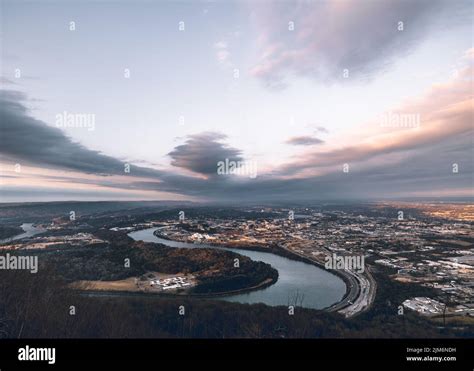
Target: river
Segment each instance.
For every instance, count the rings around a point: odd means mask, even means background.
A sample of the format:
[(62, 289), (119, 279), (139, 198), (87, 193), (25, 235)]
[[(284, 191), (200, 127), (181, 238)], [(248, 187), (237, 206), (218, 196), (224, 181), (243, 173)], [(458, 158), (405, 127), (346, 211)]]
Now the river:
[(37, 234), (41, 233), (45, 231), (45, 229), (36, 226), (35, 227), (33, 223), (23, 223), (21, 226), (24, 232), (20, 234), (1, 240), (0, 239), (0, 243), (8, 243), (13, 241), (23, 239), (21, 238), (31, 237)]
[(205, 247), (217, 249), (229, 250), (248, 257), (255, 261), (261, 261), (269, 264), (278, 270), (279, 277), (277, 282), (268, 287), (241, 294), (217, 297), (221, 300), (244, 303), (262, 303), (272, 306), (282, 305), (287, 306), (295, 303), (295, 298), (298, 297), (298, 306), (316, 309), (323, 309), (341, 300), (346, 292), (346, 285), (342, 279), (314, 265), (286, 258), (270, 253), (230, 248), (226, 248), (203, 244), (193, 244), (167, 240), (156, 237), (153, 233), (159, 228), (150, 228), (129, 233), (128, 235), (135, 240), (159, 243), (172, 247), (183, 248), (201, 248)]

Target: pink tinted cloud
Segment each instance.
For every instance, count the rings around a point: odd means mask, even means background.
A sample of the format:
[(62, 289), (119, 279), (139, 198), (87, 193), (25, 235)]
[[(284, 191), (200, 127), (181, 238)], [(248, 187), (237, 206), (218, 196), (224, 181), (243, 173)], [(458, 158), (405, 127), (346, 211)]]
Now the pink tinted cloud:
[[(394, 61), (398, 55), (403, 55), (423, 39), (437, 22), (461, 11), (463, 7), (458, 4), (450, 7), (446, 2), (434, 1), (393, 1), (381, 0), (379, 1), (318, 1), (284, 2), (272, 3), (271, 7), (266, 3), (254, 5), (253, 19), (259, 33), (258, 44), (261, 51), (259, 59), (250, 72), (270, 86), (276, 83), (283, 83), (291, 75), (301, 75), (325, 81), (331, 81), (342, 77), (343, 69), (349, 69), (351, 76), (366, 77)], [(401, 32), (397, 26), (401, 20), (405, 29)], [(294, 31), (289, 30), (291, 21)]]
[[(320, 173), (323, 168), (329, 171), (335, 171), (337, 166), (347, 163), (370, 161), (377, 162), (377, 158), (385, 157), (405, 152), (421, 150), (425, 147), (440, 145), (457, 136), (463, 136), (467, 144), (472, 139), (474, 117), (472, 79), (474, 71), (473, 65), (462, 70), (458, 76), (447, 83), (435, 85), (423, 96), (414, 101), (405, 103), (393, 110), (397, 114), (412, 113), (420, 116), (419, 127), (412, 128), (392, 127), (383, 127), (379, 119), (364, 125), (365, 129), (358, 143), (350, 145), (339, 146), (326, 150), (311, 150), (299, 155), (297, 160), (290, 162), (281, 168), (281, 173), (296, 175), (309, 172)], [(356, 134), (360, 130), (355, 128), (353, 138), (357, 138)]]

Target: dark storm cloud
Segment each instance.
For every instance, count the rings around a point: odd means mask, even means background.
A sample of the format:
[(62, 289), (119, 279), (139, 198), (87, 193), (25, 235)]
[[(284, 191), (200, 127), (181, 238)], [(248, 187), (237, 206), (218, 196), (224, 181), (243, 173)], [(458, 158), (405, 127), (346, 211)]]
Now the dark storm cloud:
[[(363, 163), (353, 162), (349, 173), (343, 173), (338, 163), (334, 171), (323, 175), (297, 178), (289, 178), (263, 174), (254, 179), (228, 176), (209, 176), (205, 179), (201, 177), (179, 175), (169, 171), (160, 171), (143, 167), (132, 167), (132, 174), (147, 179), (139, 180), (132, 177), (129, 182), (104, 176), (94, 178), (58, 175), (37, 176), (45, 181), (45, 186), (37, 189), (20, 187), (1, 188), (3, 196), (12, 198), (35, 194), (40, 198), (43, 191), (49, 197), (59, 194), (69, 197), (88, 197), (109, 198), (116, 194), (127, 198), (127, 191), (154, 191), (167, 192), (183, 196), (191, 196), (210, 201), (238, 201), (247, 202), (369, 198), (402, 195), (408, 192), (443, 192), (447, 190), (473, 187), (473, 164), (469, 157), (472, 152), (472, 137), (459, 130), (457, 135), (452, 135), (441, 141), (437, 140), (430, 144), (425, 143), (415, 151), (407, 151), (403, 160), (386, 164), (382, 162), (372, 166), (363, 166)], [(4, 158), (36, 165), (43, 168), (54, 168), (98, 175), (123, 175), (123, 162), (119, 160), (88, 149), (65, 136), (61, 131), (31, 117), (24, 105), (25, 96), (19, 93), (8, 91), (0, 95), (0, 152)], [(170, 154), (176, 166), (206, 175), (215, 174), (217, 161), (226, 158), (242, 159), (241, 152), (222, 143), (225, 138), (222, 134), (206, 132), (188, 137), (185, 144), (176, 147)], [(107, 194), (107, 188), (99, 190), (64, 191), (63, 183), (82, 185), (94, 185), (117, 189), (120, 193)], [(459, 163), (459, 174), (452, 173), (452, 163)], [(300, 165), (297, 161), (293, 166), (307, 168), (311, 165), (307, 161)], [(457, 123), (449, 116), (450, 125), (442, 126), (447, 130)], [(343, 153), (335, 153), (338, 161), (344, 161)], [(329, 154), (325, 161), (330, 160)]]
[(298, 137), (293, 137), (288, 139), (285, 143), (293, 145), (302, 145), (306, 146), (322, 144), (324, 143), (324, 141), (318, 138), (310, 136), (296, 136)]
[(188, 136), (185, 144), (177, 146), (168, 154), (172, 160), (171, 165), (186, 169), (199, 174), (210, 175), (216, 174), (217, 170), (217, 163), (226, 159), (233, 161), (243, 161), (240, 150), (228, 146), (221, 141), (227, 137), (221, 133), (211, 132), (202, 133)]
[[(0, 94), (0, 152), (4, 158), (22, 161), (28, 164), (38, 164), (46, 168), (53, 168), (77, 171), (86, 173), (107, 175), (116, 174), (124, 174), (124, 162), (114, 158), (86, 148), (80, 144), (72, 141), (58, 128), (52, 127), (30, 116), (26, 106), (27, 99), (25, 95), (17, 91), (3, 90)], [(136, 175), (151, 176), (160, 174), (156, 171), (145, 168), (135, 167)]]

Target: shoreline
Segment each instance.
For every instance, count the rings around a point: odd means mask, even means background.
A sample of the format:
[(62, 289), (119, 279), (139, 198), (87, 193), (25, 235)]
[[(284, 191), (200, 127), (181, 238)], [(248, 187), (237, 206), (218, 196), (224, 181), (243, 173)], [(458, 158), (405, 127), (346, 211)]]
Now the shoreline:
[[(360, 294), (360, 288), (358, 282), (352, 279), (352, 276), (340, 270), (327, 270), (322, 263), (320, 263), (305, 256), (300, 255), (297, 253), (284, 248), (278, 245), (272, 245), (268, 248), (253, 245), (231, 246), (224, 243), (215, 244), (206, 242), (207, 245), (225, 248), (226, 249), (238, 249), (261, 252), (269, 253), (273, 254), (296, 261), (298, 261), (313, 265), (319, 268), (323, 269), (329, 273), (334, 275), (343, 280), (346, 287), (346, 291), (342, 298), (338, 302), (334, 303), (327, 307), (318, 310), (322, 310), (332, 312), (341, 310), (350, 305), (347, 301), (350, 296), (355, 296), (354, 300), (358, 298)], [(185, 241), (173, 240), (166, 236), (164, 237), (161, 235), (156, 233), (158, 229), (153, 232), (153, 236), (169, 241), (184, 243), (190, 243)], [(197, 248), (201, 244), (195, 244)], [(354, 290), (357, 293), (354, 295)]]
[(209, 299), (217, 297), (222, 297), (246, 293), (258, 289), (263, 289), (277, 282), (278, 278), (268, 278), (258, 284), (250, 287), (229, 291), (213, 293), (191, 293), (187, 292), (177, 293), (149, 292), (141, 290), (107, 290), (93, 289), (89, 290), (87, 289), (71, 288), (74, 290), (86, 294), (88, 293), (93, 295), (114, 296), (143, 296), (166, 297), (187, 297)]

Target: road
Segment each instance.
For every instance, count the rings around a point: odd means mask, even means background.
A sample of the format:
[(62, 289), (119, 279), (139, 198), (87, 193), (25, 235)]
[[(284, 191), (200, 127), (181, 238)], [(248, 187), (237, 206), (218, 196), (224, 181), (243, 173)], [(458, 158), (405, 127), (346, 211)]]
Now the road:
[[(367, 265), (366, 264), (364, 272), (360, 273), (350, 270), (338, 270), (336, 273), (343, 277), (346, 283), (348, 289), (346, 294), (341, 301), (325, 309), (331, 312), (337, 312), (342, 314), (347, 318), (353, 317), (368, 309), (372, 304), (375, 298), (376, 290), (376, 283)], [(289, 252), (297, 255), (311, 261), (320, 266), (324, 264), (316, 260), (312, 257), (289, 249), (281, 245), (279, 246)], [(332, 253), (328, 250), (324, 248), (322, 249), (329, 255)]]

